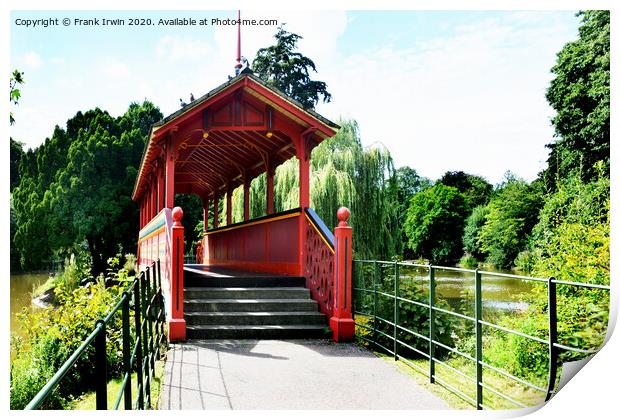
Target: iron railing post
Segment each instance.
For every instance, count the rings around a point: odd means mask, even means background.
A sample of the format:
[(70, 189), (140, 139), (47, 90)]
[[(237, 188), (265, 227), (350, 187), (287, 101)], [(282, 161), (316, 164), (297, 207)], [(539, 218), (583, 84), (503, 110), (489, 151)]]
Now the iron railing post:
[[(147, 323), (149, 338), (148, 345), (149, 363), (150, 367), (151, 377), (155, 377), (155, 373), (154, 360), (155, 362), (154, 354), (153, 331), (153, 295), (151, 287), (151, 282), (155, 277), (155, 263), (153, 263), (147, 271), (146, 284), (147, 306), (146, 310), (147, 316)], [(154, 272), (152, 276), (150, 276), (150, 272)]]
[(400, 268), (398, 262), (395, 262), (394, 271), (394, 317), (393, 321), (394, 323), (394, 349), (393, 347), (394, 355), (394, 360), (398, 360), (398, 334), (399, 312), (399, 300), (400, 278)]
[(547, 392), (545, 401), (548, 401), (553, 395), (557, 373), (558, 349), (554, 344), (557, 343), (557, 290), (555, 280), (556, 279), (552, 277), (548, 279), (548, 307), (549, 329), (549, 370), (547, 386)]
[(135, 344), (136, 348), (136, 368), (137, 372), (138, 394), (137, 409), (144, 409), (144, 394), (143, 371), (142, 343), (141, 318), (141, 314), (142, 310), (141, 305), (141, 292), (140, 294), (141, 281), (143, 277), (143, 273), (140, 273), (135, 284), (134, 303), (134, 313), (136, 333), (136, 340)]
[(143, 358), (144, 370), (140, 374), (145, 376), (144, 386), (145, 400), (145, 406), (149, 409), (151, 405), (150, 394), (150, 378), (149, 349), (148, 345), (149, 339), (148, 334), (147, 303), (147, 288), (146, 284), (148, 283), (147, 277), (149, 276), (149, 272), (147, 268), (145, 275), (141, 279), (142, 283), (142, 305), (141, 309), (143, 321), (142, 319), (143, 353)]
[(476, 406), (477, 410), (482, 410), (483, 399), (482, 374), (482, 348), (483, 344), (482, 329), (482, 298), (481, 275), (477, 268), (475, 271), (475, 324), (476, 346)]
[(377, 287), (377, 281), (379, 270), (378, 262), (376, 261), (374, 262), (373, 281), (373, 292), (374, 296), (373, 311), (373, 340), (376, 344), (378, 339), (377, 332), (377, 306), (378, 302)]
[(160, 338), (163, 331), (163, 327), (160, 321), (159, 312), (161, 308), (160, 303), (160, 288), (159, 286), (161, 273), (160, 270), (160, 262), (158, 259), (155, 264), (154, 277), (154, 289), (153, 293), (155, 301), (154, 315), (155, 317), (155, 339), (154, 343), (155, 349), (155, 358), (159, 360), (160, 350)]
[(434, 307), (436, 299), (435, 294), (435, 270), (433, 266), (429, 264), (429, 348), (429, 379), (430, 383), (435, 383), (435, 348), (434, 344), (435, 334), (435, 318)]
[(127, 377), (127, 381), (124, 390), (124, 406), (125, 410), (132, 410), (131, 375), (132, 371), (131, 360), (131, 355), (132, 351), (131, 346), (130, 323), (130, 295), (125, 291), (122, 296), (123, 301), (122, 308), (122, 340), (123, 362), (123, 370)]
[(95, 378), (96, 382), (95, 386), (96, 392), (96, 410), (107, 410), (107, 366), (106, 343), (106, 325), (104, 320), (100, 319), (96, 324), (100, 329), (95, 339)]

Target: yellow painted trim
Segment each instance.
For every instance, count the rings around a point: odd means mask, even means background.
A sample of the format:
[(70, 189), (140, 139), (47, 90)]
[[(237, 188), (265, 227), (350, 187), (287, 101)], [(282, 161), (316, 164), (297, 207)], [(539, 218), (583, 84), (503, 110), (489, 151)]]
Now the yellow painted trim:
[(163, 217), (164, 217), (165, 208), (161, 210), (160, 210), (157, 215), (146, 224), (140, 231), (141, 232), (150, 228), (150, 226), (156, 223)]
[(323, 236), (320, 231), (307, 214), (306, 212), (305, 215), (307, 219), (317, 232), (319, 235), (319, 236), (327, 246), (332, 252), (333, 253), (335, 253), (334, 249), (332, 247), (326, 240)]
[(247, 223), (240, 226), (234, 226), (227, 228), (223, 228), (218, 230), (214, 232), (207, 232), (206, 235), (209, 235), (221, 233), (227, 231), (243, 228), (256, 225), (273, 222), (275, 221), (282, 220), (298, 216), (302, 213), (300, 212), (293, 213), (284, 215), (272, 218), (265, 220), (260, 220), (253, 222)]
[(140, 243), (149, 239), (156, 235), (158, 235), (166, 230), (166, 226), (165, 225), (160, 228), (150, 233), (150, 234), (139, 240), (139, 244)]

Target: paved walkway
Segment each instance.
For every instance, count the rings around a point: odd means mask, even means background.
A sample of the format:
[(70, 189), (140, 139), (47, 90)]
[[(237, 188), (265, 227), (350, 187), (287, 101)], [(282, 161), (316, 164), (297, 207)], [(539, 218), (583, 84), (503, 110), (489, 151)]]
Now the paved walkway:
[(338, 344), (328, 340), (197, 340), (181, 344), (173, 344), (168, 352), (162, 389), (161, 409), (445, 409), (450, 408), (445, 402), (422, 387), (413, 379), (398, 371), (396, 367), (376, 356), (364, 348), (354, 344)]

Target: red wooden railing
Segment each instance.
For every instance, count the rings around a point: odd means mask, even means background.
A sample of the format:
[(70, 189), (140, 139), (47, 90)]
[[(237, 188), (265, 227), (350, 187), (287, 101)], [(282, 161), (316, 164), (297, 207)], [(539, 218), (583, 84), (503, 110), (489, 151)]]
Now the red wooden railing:
[(338, 210), (339, 224), (333, 235), (312, 208), (298, 208), (248, 221), (210, 230), (197, 248), (196, 263), (228, 267), (235, 269), (283, 274), (305, 277), (306, 286), (310, 289), (312, 298), (318, 302), (320, 310), (329, 317), (334, 340), (341, 341), (353, 339), (354, 325), (351, 314), (352, 291), (351, 278), (352, 254), (352, 230), (347, 223), (349, 212), (345, 207)]
[(200, 247), (201, 255), (197, 256), (197, 260), (201, 260), (203, 264), (220, 266), (243, 270), (281, 274), (296, 276), (300, 275), (300, 269), (298, 235), (298, 227), (301, 209), (294, 209), (287, 211), (267, 216), (210, 230), (206, 233)]
[(138, 263), (140, 271), (155, 261), (160, 260), (161, 270), (161, 282), (165, 305), (166, 318), (168, 326), (168, 336), (170, 341), (185, 340), (185, 325), (183, 303), (183, 291), (184, 229), (181, 223), (183, 212), (181, 208), (177, 207), (173, 209), (165, 208), (160, 212), (140, 230), (138, 244)]
[(334, 236), (312, 209), (308, 208), (305, 213), (306, 231), (306, 249), (304, 269), (304, 274), (306, 281), (306, 285), (311, 291), (312, 298), (318, 302), (322, 313), (331, 316), (333, 312), (334, 286)]

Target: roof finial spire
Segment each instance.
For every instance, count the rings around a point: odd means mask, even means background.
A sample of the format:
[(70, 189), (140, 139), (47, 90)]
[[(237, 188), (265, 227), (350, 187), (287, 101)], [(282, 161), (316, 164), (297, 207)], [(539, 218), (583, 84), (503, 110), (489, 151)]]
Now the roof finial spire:
[(241, 33), (240, 29), (241, 25), (240, 14), (240, 10), (238, 10), (238, 17), (237, 21), (238, 27), (237, 52), (237, 60), (236, 58), (237, 63), (235, 66), (235, 75), (239, 75), (240, 72), (242, 67), (241, 60)]

